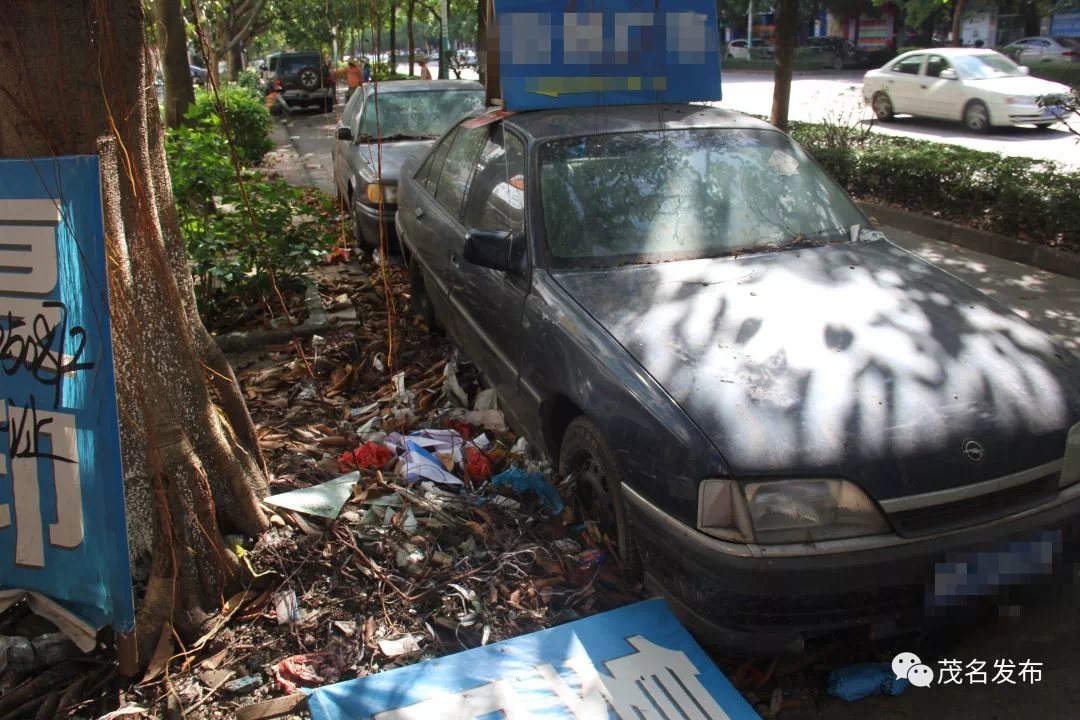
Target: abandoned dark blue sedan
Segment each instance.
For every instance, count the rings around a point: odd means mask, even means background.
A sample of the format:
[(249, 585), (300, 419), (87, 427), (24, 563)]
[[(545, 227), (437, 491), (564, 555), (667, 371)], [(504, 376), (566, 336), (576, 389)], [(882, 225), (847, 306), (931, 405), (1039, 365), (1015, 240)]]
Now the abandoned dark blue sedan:
[(412, 278), (412, 302), (430, 326), (445, 326), (496, 388), (512, 426), (559, 458), (560, 472), (575, 479), (583, 513), (611, 530), (627, 572), (639, 572), (693, 626), (721, 645), (745, 651), (798, 651), (812, 635), (844, 627), (897, 628), (974, 596), (997, 595), (1055, 572), (1080, 515), (1080, 367), (1072, 356), (1016, 315), (964, 283), (890, 243), (831, 178), (782, 132), (751, 118), (706, 107), (678, 105), (476, 115), (454, 125), (427, 154), (409, 160), (402, 170), (396, 223)]

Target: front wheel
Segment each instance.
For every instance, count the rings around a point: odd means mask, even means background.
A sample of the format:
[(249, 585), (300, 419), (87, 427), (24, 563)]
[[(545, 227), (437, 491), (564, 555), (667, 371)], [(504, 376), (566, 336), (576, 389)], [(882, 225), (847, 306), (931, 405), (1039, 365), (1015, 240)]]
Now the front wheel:
[(965, 107), (963, 118), (964, 125), (973, 132), (984, 133), (989, 131), (991, 127), (991, 123), (989, 111), (986, 105), (980, 101), (973, 101)]
[(580, 473), (577, 482), (577, 497), (582, 504), (586, 520), (595, 520), (603, 533), (615, 538), (626, 578), (632, 582), (639, 582), (642, 576), (642, 565), (637, 544), (627, 520), (622, 493), (621, 471), (599, 429), (590, 419), (582, 416), (572, 421), (565, 432), (561, 443), (559, 465), (560, 473), (565, 477), (576, 471)]
[[(411, 308), (416, 315), (422, 319), (429, 331), (435, 331), (438, 327), (438, 322), (433, 302), (427, 291), (422, 271), (415, 257), (410, 256), (407, 263), (410, 277), (410, 292)], [(402, 241), (403, 255), (405, 245)]]
[(877, 118), (882, 121), (890, 121), (894, 116), (894, 111), (891, 100), (887, 94), (883, 92), (878, 92), (873, 96), (872, 105), (874, 112)]

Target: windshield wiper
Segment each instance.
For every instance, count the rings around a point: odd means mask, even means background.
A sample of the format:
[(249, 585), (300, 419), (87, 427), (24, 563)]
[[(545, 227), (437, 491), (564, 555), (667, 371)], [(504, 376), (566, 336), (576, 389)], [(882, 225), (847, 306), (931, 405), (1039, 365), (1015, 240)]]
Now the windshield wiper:
[(412, 140), (421, 140), (436, 139), (438, 135), (422, 134), (396, 133), (395, 133), (381, 137), (383, 141)]

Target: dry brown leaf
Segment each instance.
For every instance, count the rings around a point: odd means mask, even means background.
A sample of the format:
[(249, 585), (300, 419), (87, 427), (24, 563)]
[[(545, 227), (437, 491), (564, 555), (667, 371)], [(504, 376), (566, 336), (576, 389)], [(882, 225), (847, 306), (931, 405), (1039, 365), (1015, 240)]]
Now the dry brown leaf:
[(224, 660), (231, 648), (226, 647), (226, 648), (222, 650), (200, 663), (200, 667), (204, 669), (211, 670), (217, 669)]
[(343, 447), (352, 445), (354, 441), (342, 436), (330, 436), (319, 439), (318, 442), (321, 445), (333, 447)]
[(162, 627), (161, 633), (141, 684), (148, 683), (164, 672), (173, 653), (172, 624), (166, 621)]
[(376, 627), (375, 626), (375, 619), (373, 615), (367, 617), (365, 621), (363, 633), (364, 644), (369, 646), (374, 636)]

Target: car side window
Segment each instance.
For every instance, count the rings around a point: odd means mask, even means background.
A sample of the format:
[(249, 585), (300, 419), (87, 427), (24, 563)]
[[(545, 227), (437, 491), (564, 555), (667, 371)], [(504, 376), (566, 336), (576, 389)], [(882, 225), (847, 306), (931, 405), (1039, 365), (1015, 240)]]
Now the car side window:
[(928, 60), (925, 74), (930, 77), (939, 77), (942, 70), (948, 69), (950, 66), (946, 59), (941, 56), (931, 56)]
[(435, 193), (436, 200), (451, 213), (454, 218), (459, 217), (464, 197), (467, 193), (469, 184), (480, 147), (488, 133), (488, 127), (468, 128), (459, 126), (438, 176), (438, 183)]
[(1043, 48), (1050, 47), (1050, 42), (1045, 40), (1034, 40), (1031, 44), (1035, 46)]
[(924, 56), (922, 55), (911, 56), (896, 63), (893, 67), (893, 71), (899, 73), (915, 75), (919, 74)]
[(347, 103), (342, 115), (341, 125), (345, 127), (349, 127), (356, 134), (356, 121), (359, 109), (362, 103), (362, 98), (361, 93), (354, 93)]
[(479, 230), (520, 232), (524, 230), (524, 187), (525, 163), (523, 142), (511, 133), (505, 133), (502, 124), (495, 126), (481, 151), (465, 205), (464, 220), (466, 227)]
[(434, 196), (440, 171), (445, 160), (447, 153), (454, 138), (459, 130), (455, 128), (445, 136), (440, 143), (428, 156), (415, 177), (420, 184), (430, 193)]

